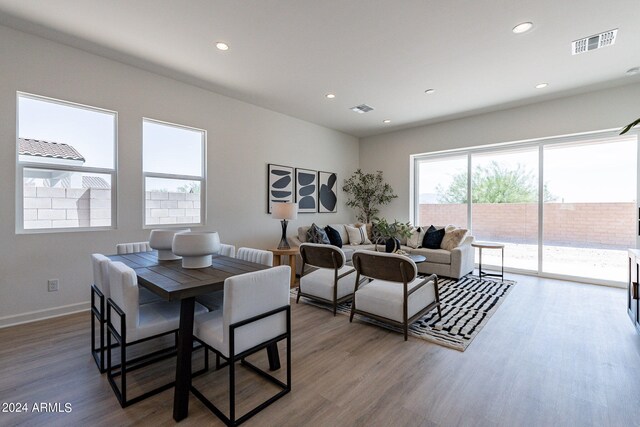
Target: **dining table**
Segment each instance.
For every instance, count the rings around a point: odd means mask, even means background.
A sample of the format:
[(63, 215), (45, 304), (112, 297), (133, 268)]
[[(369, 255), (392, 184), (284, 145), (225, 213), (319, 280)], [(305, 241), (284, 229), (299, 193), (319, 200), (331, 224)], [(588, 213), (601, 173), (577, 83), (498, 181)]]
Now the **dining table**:
[[(213, 255), (211, 267), (192, 269), (183, 268), (181, 260), (159, 261), (157, 251), (152, 251), (108, 256), (111, 261), (119, 261), (132, 268), (136, 273), (139, 284), (168, 301), (181, 301), (177, 350), (176, 375), (174, 395), (173, 417), (176, 422), (187, 417), (191, 384), (191, 364), (193, 344), (194, 307), (197, 296), (224, 289), (224, 282), (227, 278), (242, 274), (272, 268), (268, 266), (221, 255)], [(269, 367), (272, 371), (280, 368), (280, 364), (277, 344), (272, 344), (267, 349)]]

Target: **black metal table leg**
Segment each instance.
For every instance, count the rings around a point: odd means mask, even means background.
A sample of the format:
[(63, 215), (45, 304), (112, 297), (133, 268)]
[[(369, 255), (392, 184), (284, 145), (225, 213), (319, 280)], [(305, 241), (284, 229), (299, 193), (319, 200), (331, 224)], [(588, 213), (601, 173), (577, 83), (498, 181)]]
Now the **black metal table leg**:
[(174, 400), (173, 417), (175, 421), (180, 421), (188, 416), (188, 411), (189, 397), (191, 385), (191, 362), (193, 342), (193, 329), (194, 317), (195, 297), (181, 299), (181, 305), (176, 368), (176, 377), (174, 395)]
[(267, 351), (269, 363), (269, 368), (272, 372), (273, 371), (280, 369), (281, 365), (280, 364), (279, 354), (278, 350), (277, 343), (274, 343), (267, 346)]

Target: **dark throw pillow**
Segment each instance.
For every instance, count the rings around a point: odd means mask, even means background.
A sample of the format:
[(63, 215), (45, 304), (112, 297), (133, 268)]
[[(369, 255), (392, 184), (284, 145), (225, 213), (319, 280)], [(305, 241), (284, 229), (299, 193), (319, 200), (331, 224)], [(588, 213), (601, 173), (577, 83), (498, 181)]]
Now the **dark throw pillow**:
[(335, 229), (329, 226), (326, 226), (324, 230), (326, 234), (327, 235), (331, 245), (338, 246), (336, 247), (342, 248), (343, 243), (339, 232)]
[(432, 224), (427, 230), (424, 236), (422, 243), (422, 247), (430, 249), (440, 249), (442, 241), (445, 235), (445, 229), (436, 229)]
[(325, 231), (314, 223), (313, 223), (307, 232), (307, 242), (312, 243), (326, 244), (330, 244), (330, 241)]

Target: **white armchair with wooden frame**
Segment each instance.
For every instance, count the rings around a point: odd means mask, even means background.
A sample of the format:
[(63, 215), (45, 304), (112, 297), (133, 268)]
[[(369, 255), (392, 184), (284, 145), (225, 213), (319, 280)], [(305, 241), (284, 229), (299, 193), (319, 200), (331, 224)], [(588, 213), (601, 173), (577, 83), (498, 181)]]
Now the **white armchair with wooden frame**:
[[(350, 323), (356, 313), (403, 328), (404, 340), (408, 339), (408, 329), (409, 325), (433, 309), (437, 307), (439, 317), (442, 318), (438, 285), (438, 277), (434, 274), (424, 278), (418, 277), (416, 264), (409, 258), (403, 255), (370, 251), (356, 251), (353, 256), (353, 263), (357, 273), (356, 283), (350, 317)], [(359, 285), (362, 276), (372, 280), (364, 285)]]
[(332, 304), (334, 317), (336, 314), (338, 304), (352, 299), (356, 281), (355, 270), (352, 266), (347, 266), (344, 253), (336, 246), (324, 244), (305, 243), (299, 246), (302, 259), (302, 268), (296, 303), (301, 296), (327, 303)]

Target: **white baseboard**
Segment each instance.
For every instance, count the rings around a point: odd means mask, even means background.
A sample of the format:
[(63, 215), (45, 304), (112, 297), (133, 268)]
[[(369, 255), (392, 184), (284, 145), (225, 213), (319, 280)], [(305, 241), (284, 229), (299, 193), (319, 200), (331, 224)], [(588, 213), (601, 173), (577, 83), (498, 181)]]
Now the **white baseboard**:
[(4, 328), (18, 325), (67, 315), (79, 312), (90, 310), (90, 302), (84, 302), (48, 309), (38, 310), (11, 316), (0, 317), (0, 328)]

